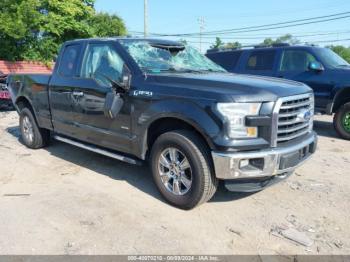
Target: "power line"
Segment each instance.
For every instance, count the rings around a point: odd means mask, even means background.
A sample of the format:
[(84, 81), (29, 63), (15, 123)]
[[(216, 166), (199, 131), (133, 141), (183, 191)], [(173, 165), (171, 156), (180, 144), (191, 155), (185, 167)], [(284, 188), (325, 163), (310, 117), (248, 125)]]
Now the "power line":
[[(346, 39), (343, 39), (329, 40), (312, 41), (311, 43), (324, 43), (339, 42), (346, 41), (350, 41), (350, 38)], [(307, 43), (309, 42), (304, 42)]]
[[(268, 38), (274, 38), (279, 37), (284, 35), (278, 34), (280, 35), (273, 35), (275, 36), (267, 35), (263, 35), (259, 37), (246, 37), (242, 36), (232, 37), (224, 37), (226, 36), (220, 37), (220, 38), (224, 40), (258, 40)], [(346, 34), (350, 33), (350, 31), (343, 31), (339, 32), (322, 33), (316, 34), (305, 34), (299, 35), (289, 34), (293, 37), (307, 37), (326, 36), (337, 35), (342, 34)], [(218, 36), (202, 36), (202, 39), (211, 39), (216, 40), (214, 39)], [(201, 37), (197, 36), (186, 36), (183, 38), (198, 39)], [(166, 36), (156, 36), (159, 37), (168, 37)]]
[[(348, 31), (317, 31), (307, 32), (303, 32), (303, 35), (299, 35), (299, 32), (290, 32), (290, 34), (296, 37), (312, 36), (315, 35), (315, 36), (319, 35), (338, 34), (349, 33), (350, 31), (346, 30)], [(243, 32), (240, 36), (245, 37), (260, 38), (264, 38), (269, 37), (274, 38), (272, 37), (277, 37), (281, 36), (281, 33), (273, 33), (263, 34), (259, 34), (253, 33), (255, 34), (248, 34)], [(136, 35), (143, 35), (143, 32), (130, 30), (128, 32), (133, 34)], [(213, 38), (218, 37), (214, 35), (212, 36), (206, 36), (206, 38)], [(198, 36), (189, 36), (186, 38), (198, 38)], [(228, 36), (230, 37), (222, 37), (224, 38), (228, 38), (232, 37), (233, 39), (233, 36)], [(165, 36), (158, 36), (161, 37), (167, 37)], [(236, 34), (238, 33), (233, 33)]]
[[(347, 39), (339, 39), (325, 40), (309, 41), (305, 41), (299, 44), (306, 44), (323, 43), (330, 43), (337, 42), (350, 41), (350, 38), (345, 38)], [(241, 43), (242, 45), (242, 47), (254, 47), (260, 45), (256, 43)], [(186, 41), (189, 43), (194, 43), (198, 44), (200, 42), (196, 41)], [(210, 44), (214, 44), (211, 42), (201, 42), (203, 43)]]
[[(303, 25), (313, 24), (323, 22), (338, 20), (343, 19), (350, 17), (350, 12), (343, 12), (340, 13), (328, 15), (296, 20), (263, 25), (255, 26), (244, 27), (231, 29), (212, 31), (203, 32), (203, 35), (217, 35), (233, 33), (237, 33), (254, 32), (275, 29), (291, 27)], [(172, 34), (166, 34), (152, 33), (152, 35), (157, 36), (179, 36), (177, 37), (186, 36), (198, 36), (198, 33), (194, 33)], [(318, 21), (311, 21), (316, 20)]]

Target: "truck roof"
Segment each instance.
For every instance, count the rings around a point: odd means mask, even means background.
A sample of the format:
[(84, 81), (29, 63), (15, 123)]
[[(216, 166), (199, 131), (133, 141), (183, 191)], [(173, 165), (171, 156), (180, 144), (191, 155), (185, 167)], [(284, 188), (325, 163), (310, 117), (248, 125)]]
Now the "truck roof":
[(181, 46), (184, 44), (183, 43), (176, 41), (160, 39), (151, 38), (147, 38), (127, 37), (106, 37), (104, 38), (93, 38), (79, 39), (67, 41), (66, 44), (73, 43), (82, 42), (82, 43), (86, 42), (95, 41), (138, 41), (148, 41), (146, 42), (161, 44), (166, 45)]
[(265, 45), (250, 46), (246, 46), (239, 48), (216, 48), (207, 50), (207, 54), (218, 53), (242, 51), (258, 50), (262, 50), (281, 49), (291, 49), (289, 48), (298, 49), (304, 49), (321, 48), (323, 47), (321, 47), (313, 45), (292, 45), (284, 43), (279, 43), (281, 44)]

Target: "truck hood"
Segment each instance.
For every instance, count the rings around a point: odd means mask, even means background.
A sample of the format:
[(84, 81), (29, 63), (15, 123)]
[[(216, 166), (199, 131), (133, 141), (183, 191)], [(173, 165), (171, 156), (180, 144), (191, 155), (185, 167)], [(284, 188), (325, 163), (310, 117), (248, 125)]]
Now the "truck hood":
[(275, 101), (279, 98), (311, 92), (313, 91), (305, 84), (293, 81), (276, 78), (266, 77), (251, 75), (245, 75), (226, 73), (200, 73), (182, 74), (168, 73), (170, 74), (153, 75), (153, 80), (159, 85), (168, 87), (166, 91), (178, 95), (206, 98), (224, 102), (252, 102)]

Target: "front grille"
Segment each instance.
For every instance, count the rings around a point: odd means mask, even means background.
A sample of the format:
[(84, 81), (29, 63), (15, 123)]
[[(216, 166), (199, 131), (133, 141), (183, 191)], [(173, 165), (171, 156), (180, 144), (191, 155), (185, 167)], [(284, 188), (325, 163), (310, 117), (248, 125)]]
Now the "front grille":
[(277, 129), (277, 133), (275, 138), (276, 144), (284, 143), (301, 136), (311, 131), (312, 127), (313, 118), (314, 110), (314, 99), (312, 94), (306, 94), (295, 96), (282, 98), (277, 102), (275, 110), (276, 114)]

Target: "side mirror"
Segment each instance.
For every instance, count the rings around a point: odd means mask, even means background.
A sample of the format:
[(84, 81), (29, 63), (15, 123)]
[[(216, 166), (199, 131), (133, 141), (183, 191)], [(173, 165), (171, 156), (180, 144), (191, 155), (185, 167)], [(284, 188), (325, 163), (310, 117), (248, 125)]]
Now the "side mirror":
[(310, 71), (314, 71), (319, 72), (324, 71), (324, 68), (323, 66), (320, 62), (316, 61), (312, 61), (314, 62), (310, 62), (308, 68)]
[(128, 91), (130, 89), (131, 81), (131, 76), (130, 74), (126, 74), (122, 76), (122, 80), (120, 84), (120, 86), (124, 91)]
[(131, 74), (130, 70), (125, 66), (127, 65), (124, 65), (123, 70), (122, 76), (121, 78), (121, 82), (119, 84), (121, 88), (125, 91), (128, 91), (130, 89), (131, 83)]
[(112, 92), (107, 93), (107, 94), (104, 106), (104, 115), (109, 118), (114, 119), (118, 115), (122, 108), (124, 104), (124, 100), (120, 97), (120, 95), (113, 92)]

